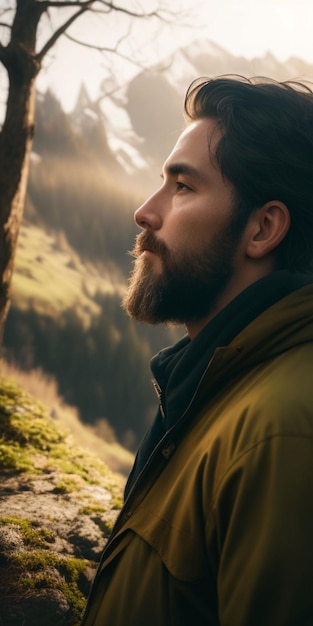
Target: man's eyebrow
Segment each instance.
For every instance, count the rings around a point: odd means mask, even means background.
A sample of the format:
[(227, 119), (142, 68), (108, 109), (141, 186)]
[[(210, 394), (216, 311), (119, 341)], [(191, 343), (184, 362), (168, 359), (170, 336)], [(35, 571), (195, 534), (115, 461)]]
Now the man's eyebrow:
[[(175, 163), (164, 166), (164, 172), (172, 176), (182, 174), (196, 178), (201, 179), (203, 178), (203, 175), (195, 168), (191, 165), (183, 162), (181, 163)], [(164, 175), (162, 170), (161, 175), (163, 179)]]

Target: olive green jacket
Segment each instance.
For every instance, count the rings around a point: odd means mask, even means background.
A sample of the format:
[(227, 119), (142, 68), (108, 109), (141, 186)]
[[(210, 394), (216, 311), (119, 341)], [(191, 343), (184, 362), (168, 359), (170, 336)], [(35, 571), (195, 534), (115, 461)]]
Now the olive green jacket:
[(168, 432), (154, 452), (130, 493), (104, 552), (83, 622), (87, 626), (313, 626), (313, 285), (299, 290), (275, 304), (252, 322), (228, 346), (216, 349), (191, 404), (178, 424)]

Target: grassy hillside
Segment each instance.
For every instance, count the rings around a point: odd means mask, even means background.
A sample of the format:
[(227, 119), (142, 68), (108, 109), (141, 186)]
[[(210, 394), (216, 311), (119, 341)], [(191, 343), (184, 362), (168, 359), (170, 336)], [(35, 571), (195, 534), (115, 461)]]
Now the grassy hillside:
[(44, 406), (48, 414), (53, 417), (53, 421), (56, 425), (66, 429), (71, 435), (75, 443), (86, 451), (94, 455), (108, 466), (112, 472), (121, 476), (125, 480), (133, 464), (134, 455), (117, 441), (113, 430), (106, 420), (99, 420), (94, 426), (83, 423), (76, 407), (67, 405), (58, 392), (56, 380), (48, 376), (40, 369), (24, 371), (1, 360), (0, 365), (1, 377), (9, 383), (15, 384), (24, 390)]
[(64, 234), (51, 231), (50, 233), (39, 227), (28, 223), (22, 225), (19, 238), (12, 284), (12, 304), (22, 310), (33, 308), (39, 313), (57, 315), (74, 307), (76, 312), (87, 325), (90, 321), (90, 317), (100, 313), (100, 307), (94, 299), (95, 294), (116, 294), (121, 295), (125, 289), (125, 282), (118, 270), (112, 263), (109, 269), (87, 262), (82, 262), (79, 256), (69, 245)]

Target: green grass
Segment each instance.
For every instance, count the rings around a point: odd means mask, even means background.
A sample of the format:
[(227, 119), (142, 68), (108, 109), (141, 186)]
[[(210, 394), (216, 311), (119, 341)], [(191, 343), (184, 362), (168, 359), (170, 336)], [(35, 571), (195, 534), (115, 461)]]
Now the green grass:
[(21, 309), (33, 308), (39, 313), (55, 315), (67, 309), (74, 308), (87, 325), (91, 316), (99, 313), (100, 309), (94, 299), (95, 293), (112, 293), (123, 289), (120, 284), (120, 277), (116, 276), (102, 267), (98, 268), (90, 263), (83, 263), (76, 252), (71, 249), (62, 234), (48, 234), (42, 229), (32, 225), (23, 224), (20, 231), (12, 284), (12, 303)]
[[(17, 604), (25, 598), (29, 600), (38, 593), (38, 589), (60, 590), (65, 597), (70, 608), (70, 623), (74, 626), (79, 626), (86, 602), (86, 598), (80, 588), (80, 578), (86, 567), (90, 567), (91, 562), (87, 560), (58, 554), (49, 549), (54, 540), (53, 533), (43, 528), (35, 528), (30, 520), (11, 517), (1, 517), (0, 526), (10, 525), (18, 527), (24, 542), (25, 549), (14, 552), (10, 556), (10, 566), (5, 579), (0, 581), (0, 595), (4, 594), (8, 599)], [(95, 568), (95, 563), (91, 563)]]
[(0, 517), (0, 526), (11, 525), (18, 526), (20, 532), (25, 544), (34, 547), (41, 548), (45, 548), (49, 547), (55, 540), (54, 534), (49, 530), (45, 528), (35, 528), (31, 521), (26, 519), (13, 517), (7, 516), (9, 517)]
[[(28, 597), (33, 593), (35, 596), (38, 589), (59, 589), (65, 596), (71, 609), (73, 626), (78, 626), (81, 620), (81, 616), (86, 603), (86, 598), (79, 588), (79, 578), (84, 569), (88, 566), (89, 562), (85, 560), (72, 557), (66, 557), (60, 556), (55, 553), (39, 549), (31, 552), (21, 553), (17, 554), (14, 559), (18, 575), (17, 589), (21, 594), (27, 593)], [(61, 576), (56, 576), (51, 572), (51, 568), (58, 571)]]

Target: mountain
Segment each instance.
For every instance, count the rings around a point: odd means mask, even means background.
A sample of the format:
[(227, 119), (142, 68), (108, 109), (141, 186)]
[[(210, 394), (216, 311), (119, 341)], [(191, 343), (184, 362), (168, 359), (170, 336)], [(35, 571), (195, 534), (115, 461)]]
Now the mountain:
[(263, 76), (277, 80), (313, 79), (313, 66), (293, 56), (284, 62), (279, 61), (269, 51), (263, 56), (249, 59), (234, 55), (217, 44), (207, 39), (195, 41), (184, 47), (179, 48), (169, 57), (164, 59), (155, 67), (140, 72), (127, 84), (122, 88), (118, 88), (111, 80), (109, 86), (106, 80), (101, 87), (101, 95), (93, 104), (83, 87), (72, 115), (74, 122), (92, 113), (96, 124), (101, 117), (105, 129), (108, 143), (119, 163), (127, 174), (131, 175), (135, 188), (140, 189), (145, 193), (150, 193), (158, 183), (159, 172), (163, 161), (171, 149), (181, 131), (183, 124), (183, 102), (185, 93), (190, 83), (198, 77), (211, 77), (223, 74), (237, 74), (248, 77)]

